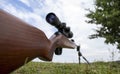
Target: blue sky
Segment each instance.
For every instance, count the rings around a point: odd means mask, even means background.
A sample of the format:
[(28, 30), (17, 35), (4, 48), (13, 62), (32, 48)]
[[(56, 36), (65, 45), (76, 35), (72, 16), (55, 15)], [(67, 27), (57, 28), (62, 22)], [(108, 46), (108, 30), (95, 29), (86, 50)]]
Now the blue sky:
[[(50, 25), (45, 21), (45, 16), (46, 18), (47, 13), (52, 12), (56, 13), (56, 14), (62, 22), (66, 22), (69, 27), (70, 25), (72, 32), (73, 30), (74, 35), (73, 40), (74, 38), (76, 43), (81, 45), (81, 51), (86, 58), (91, 62), (96, 61), (110, 61), (111, 59), (111, 52), (113, 51), (116, 53), (114, 61), (115, 60), (120, 59), (119, 57), (120, 55), (117, 51), (119, 50), (113, 50), (117, 48), (116, 47), (111, 45), (106, 45), (103, 38), (95, 39), (92, 40), (88, 39), (88, 36), (94, 33), (95, 33), (93, 29), (99, 27), (93, 24), (92, 25), (85, 22), (85, 20), (87, 20), (89, 19), (84, 16), (89, 12), (84, 9), (89, 8), (93, 10), (94, 10), (94, 5), (93, 1), (95, 0), (1, 0), (0, 3), (0, 8), (10, 13), (23, 20), (31, 25), (32, 25), (38, 28), (44, 32), (48, 38), (54, 33), (57, 31), (54, 27)], [(63, 55), (59, 56), (54, 55), (53, 62), (78, 62), (78, 59), (76, 50), (72, 49), (74, 50), (64, 49), (63, 51)], [(35, 61), (37, 60), (38, 62), (38, 59), (35, 59)], [(82, 60), (83, 62), (85, 61), (83, 60)]]

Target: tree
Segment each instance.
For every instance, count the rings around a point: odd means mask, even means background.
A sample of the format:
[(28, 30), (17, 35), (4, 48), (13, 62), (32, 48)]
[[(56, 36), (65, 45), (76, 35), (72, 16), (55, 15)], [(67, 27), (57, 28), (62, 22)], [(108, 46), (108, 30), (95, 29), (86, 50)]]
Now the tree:
[(120, 49), (120, 0), (96, 0), (95, 3), (95, 10), (90, 10), (89, 8), (89, 12), (86, 16), (91, 19), (86, 22), (90, 23), (93, 24), (93, 23), (97, 25), (100, 25), (100, 27), (95, 30), (96, 32), (96, 34), (94, 34), (90, 35), (90, 39), (92, 39), (96, 38), (101, 37), (105, 38), (105, 43), (110, 44), (116, 44), (118, 49)]

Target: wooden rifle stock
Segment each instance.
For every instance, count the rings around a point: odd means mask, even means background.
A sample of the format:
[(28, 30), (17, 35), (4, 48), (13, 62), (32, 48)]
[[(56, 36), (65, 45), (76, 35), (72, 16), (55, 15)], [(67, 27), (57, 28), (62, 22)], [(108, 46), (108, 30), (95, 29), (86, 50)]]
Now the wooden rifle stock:
[(57, 47), (70, 48), (74, 48), (77, 46), (67, 38), (61, 34), (59, 35), (53, 35), (49, 40), (46, 36), (42, 31), (26, 23), (14, 16), (2, 10), (0, 10), (0, 74), (7, 74), (11, 72), (28, 62), (37, 57), (38, 57), (43, 60), (51, 61), (54, 53), (54, 51)]

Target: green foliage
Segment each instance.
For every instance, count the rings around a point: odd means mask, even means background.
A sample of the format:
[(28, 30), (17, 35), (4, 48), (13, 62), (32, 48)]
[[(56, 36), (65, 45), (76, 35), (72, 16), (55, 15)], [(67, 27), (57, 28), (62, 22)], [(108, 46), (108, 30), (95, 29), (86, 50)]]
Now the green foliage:
[(91, 63), (91, 65), (85, 64), (79, 64), (81, 65), (74, 63), (47, 63), (43, 62), (45, 63), (37, 62), (31, 62), (22, 67), (10, 74), (120, 74), (120, 65), (119, 65), (120, 63), (111, 62), (107, 63), (103, 62), (99, 62)]
[(90, 13), (86, 15), (88, 16), (87, 17), (91, 19), (91, 20), (86, 21), (89, 23), (92, 23), (93, 25), (93, 23), (97, 25), (101, 25), (100, 26), (96, 31), (96, 34), (91, 35), (90, 38), (91, 39), (95, 38), (102, 37), (106, 39), (105, 42), (105, 43), (109, 44), (107, 43), (113, 44), (117, 44), (118, 49), (120, 49), (120, 0), (96, 0), (95, 3), (95, 9), (94, 11), (90, 10), (89, 9)]

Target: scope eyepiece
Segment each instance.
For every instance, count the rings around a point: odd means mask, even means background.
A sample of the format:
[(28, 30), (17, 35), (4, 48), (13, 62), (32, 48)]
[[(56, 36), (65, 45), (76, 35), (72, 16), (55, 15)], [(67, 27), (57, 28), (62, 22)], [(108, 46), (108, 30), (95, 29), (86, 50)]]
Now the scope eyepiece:
[(47, 21), (48, 22), (52, 24), (53, 23), (55, 19), (55, 15), (52, 13), (48, 15), (46, 19)]
[(56, 27), (60, 25), (61, 23), (57, 17), (54, 13), (49, 13), (46, 17), (46, 21), (50, 24)]

